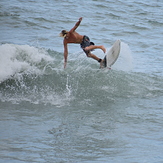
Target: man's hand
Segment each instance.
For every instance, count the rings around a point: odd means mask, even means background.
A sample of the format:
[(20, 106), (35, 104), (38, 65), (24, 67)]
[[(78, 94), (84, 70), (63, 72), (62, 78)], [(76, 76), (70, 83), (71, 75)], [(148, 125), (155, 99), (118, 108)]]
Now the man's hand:
[(81, 18), (80, 16), (79, 21), (82, 21), (82, 17)]
[(64, 62), (64, 70), (66, 68), (67, 62)]

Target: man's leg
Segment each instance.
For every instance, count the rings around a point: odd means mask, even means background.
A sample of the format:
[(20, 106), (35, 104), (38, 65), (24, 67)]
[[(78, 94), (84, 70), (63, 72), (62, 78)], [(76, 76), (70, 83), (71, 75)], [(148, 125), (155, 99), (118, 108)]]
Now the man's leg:
[(99, 46), (95, 45), (91, 45), (87, 47), (86, 46), (85, 50), (88, 51), (96, 49), (101, 49), (105, 54), (106, 50), (105, 47), (102, 45)]
[(99, 58), (95, 55), (90, 52), (89, 52), (87, 56), (88, 57), (90, 57), (98, 61), (101, 59)]
[(104, 60), (100, 58), (99, 58), (95, 55), (90, 52), (87, 54), (87, 57), (90, 57), (96, 60), (100, 63), (100, 68), (103, 68), (104, 67), (103, 62)]

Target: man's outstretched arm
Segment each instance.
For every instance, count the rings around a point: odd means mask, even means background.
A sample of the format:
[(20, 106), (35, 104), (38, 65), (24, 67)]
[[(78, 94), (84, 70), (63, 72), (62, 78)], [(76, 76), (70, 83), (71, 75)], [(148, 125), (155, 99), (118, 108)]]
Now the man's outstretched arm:
[(82, 17), (80, 17), (79, 20), (75, 25), (70, 31), (70, 32), (74, 32), (80, 24), (82, 20)]
[(64, 39), (64, 68), (66, 68), (67, 62), (68, 53), (68, 49), (66, 41)]

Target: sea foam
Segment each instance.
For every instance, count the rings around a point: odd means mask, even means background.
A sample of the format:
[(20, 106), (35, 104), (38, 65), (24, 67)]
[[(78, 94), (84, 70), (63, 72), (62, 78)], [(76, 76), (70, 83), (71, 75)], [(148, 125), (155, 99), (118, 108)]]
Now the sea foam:
[(4, 44), (0, 46), (0, 82), (1, 82), (11, 77), (16, 74), (21, 72), (30, 73), (41, 73), (39, 66), (40, 63), (44, 61), (48, 62), (53, 60), (53, 58), (46, 54), (48, 52), (43, 49), (41, 49), (29, 46), (30, 45), (20, 45), (8, 44)]

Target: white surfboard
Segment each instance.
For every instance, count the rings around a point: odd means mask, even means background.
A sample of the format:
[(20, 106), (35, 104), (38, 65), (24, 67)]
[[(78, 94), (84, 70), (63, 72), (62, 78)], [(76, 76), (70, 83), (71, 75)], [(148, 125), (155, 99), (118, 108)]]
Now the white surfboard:
[(106, 51), (106, 56), (104, 58), (104, 67), (109, 67), (109, 68), (115, 63), (119, 56), (120, 51), (121, 41), (119, 40), (117, 40), (113, 45), (107, 53)]

